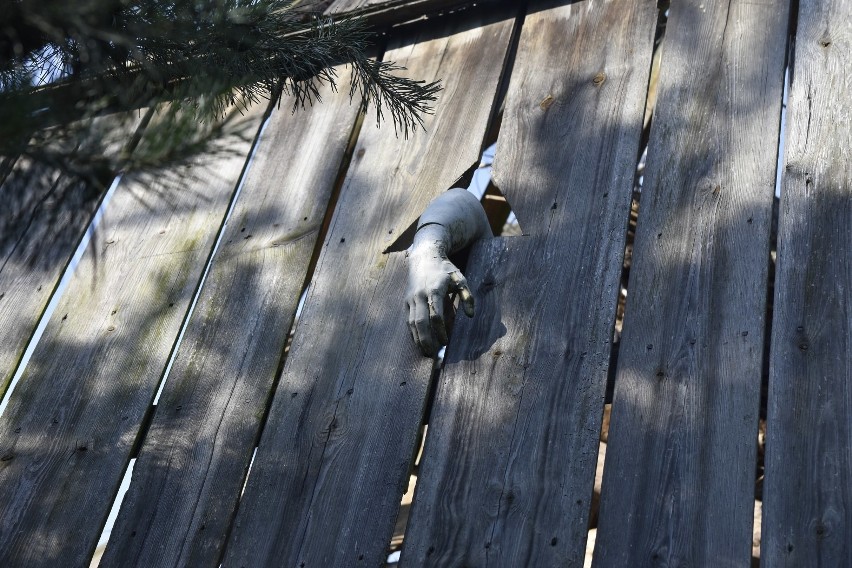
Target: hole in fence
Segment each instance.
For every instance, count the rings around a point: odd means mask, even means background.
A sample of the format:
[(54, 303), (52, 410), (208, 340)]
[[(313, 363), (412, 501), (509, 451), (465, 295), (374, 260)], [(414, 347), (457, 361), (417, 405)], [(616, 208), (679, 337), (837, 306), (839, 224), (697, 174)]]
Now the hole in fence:
[[(491, 225), (492, 233), (496, 236), (519, 236), (523, 233), (516, 216), (506, 198), (493, 182), (491, 174), (496, 147), (496, 141), (484, 150), (479, 163), (475, 163), (452, 184), (450, 188), (465, 187), (480, 200)], [(382, 252), (386, 254), (405, 251), (412, 245), (418, 222), (416, 218), (397, 238), (394, 242)]]
[[(521, 227), (505, 196), (493, 183), (491, 174), (497, 141), (502, 123), (503, 109), (524, 22), (526, 13), (524, 6), (517, 9), (516, 22), (505, 59), (503, 70), (483, 143), (483, 149), (479, 163), (472, 164), (448, 189), (456, 187), (465, 187), (480, 200), (488, 217), (494, 236), (516, 236), (524, 234)], [(416, 218), (383, 253), (404, 252), (411, 246), (417, 226)]]
[(492, 232), (496, 236), (522, 236), (523, 231), (507, 199), (493, 182), (492, 175), (492, 170), (496, 147), (496, 141), (483, 152), (480, 166), (476, 171), (469, 190), (479, 197), (490, 223)]

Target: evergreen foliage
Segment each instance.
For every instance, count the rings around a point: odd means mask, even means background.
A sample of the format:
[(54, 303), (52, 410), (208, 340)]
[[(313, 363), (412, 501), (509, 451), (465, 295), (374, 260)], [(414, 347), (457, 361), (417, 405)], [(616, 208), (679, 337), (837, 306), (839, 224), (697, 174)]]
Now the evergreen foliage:
[[(285, 0), (0, 0), (0, 181), (6, 181), (2, 197), (9, 204), (14, 197), (23, 198), (10, 184), (31, 189), (34, 182), (56, 179), (45, 171), (59, 173), (64, 185), (86, 187), (86, 192), (99, 194), (117, 172), (140, 173), (163, 171), (200, 154), (214, 156), (228, 148), (226, 134), (248, 136), (238, 119), (248, 106), (287, 93), (302, 107), (319, 99), (318, 86), (327, 82), (336, 88), (335, 64), (348, 63), (353, 70), (349, 97), (375, 105), (380, 122), (388, 113), (396, 130), (406, 135), (420, 125), (440, 86), (397, 76), (398, 66), (368, 58), (370, 34), (358, 20), (333, 21), (313, 14), (314, 3)], [(127, 132), (141, 120), (146, 126), (143, 138)], [(0, 231), (9, 236), (11, 216), (3, 215)], [(26, 212), (27, 204), (13, 202), (10, 212)], [(29, 199), (44, 199), (31, 191)]]

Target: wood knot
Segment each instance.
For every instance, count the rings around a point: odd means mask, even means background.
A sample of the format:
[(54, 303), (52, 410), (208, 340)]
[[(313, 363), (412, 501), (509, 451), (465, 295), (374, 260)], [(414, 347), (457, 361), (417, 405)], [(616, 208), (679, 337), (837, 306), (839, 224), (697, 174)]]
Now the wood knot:
[(823, 518), (811, 520), (811, 529), (818, 540), (826, 539), (831, 536), (832, 532), (831, 520)]
[(548, 94), (547, 96), (543, 98), (539, 105), (540, 109), (543, 111), (547, 111), (550, 106), (552, 105), (555, 100), (552, 95)]
[(597, 73), (594, 77), (592, 81), (595, 86), (599, 86), (603, 84), (605, 82), (606, 78), (606, 74), (602, 71)]

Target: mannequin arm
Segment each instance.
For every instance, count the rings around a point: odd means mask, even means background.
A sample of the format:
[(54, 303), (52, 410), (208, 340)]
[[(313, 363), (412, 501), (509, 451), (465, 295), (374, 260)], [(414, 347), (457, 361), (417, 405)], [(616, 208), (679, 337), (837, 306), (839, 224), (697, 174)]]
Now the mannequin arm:
[(464, 248), (479, 239), (492, 236), (488, 219), (479, 201), (476, 197), (464, 189), (454, 188), (434, 199), (427, 207), (420, 218), (412, 247), (408, 253), (409, 265), (409, 279), (406, 297), (409, 313), (408, 321), (412, 337), (425, 356), (431, 357), (448, 341), (444, 316), (444, 299), (450, 293), (459, 293), (465, 314), (471, 318), (474, 313), (474, 300), (465, 278), (458, 268), (448, 259), (448, 255)]

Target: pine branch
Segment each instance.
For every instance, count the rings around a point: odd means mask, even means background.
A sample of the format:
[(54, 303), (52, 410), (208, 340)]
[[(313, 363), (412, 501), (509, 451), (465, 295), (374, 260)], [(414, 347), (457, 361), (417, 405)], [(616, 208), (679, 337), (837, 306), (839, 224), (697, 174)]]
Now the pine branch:
[[(200, 153), (220, 151), (217, 140), (234, 126), (228, 112), (270, 99), (282, 92), (292, 96), (299, 107), (319, 99), (319, 85), (328, 84), (337, 89), (337, 78), (333, 66), (347, 62), (354, 68), (349, 97), (361, 97), (366, 104), (375, 104), (379, 123), (389, 114), (396, 131), (405, 134), (423, 125), (422, 115), (429, 112), (440, 86), (397, 76), (400, 66), (368, 59), (369, 35), (359, 20), (336, 22), (303, 13), (289, 0), (80, 0), (69, 4), (59, 0), (22, 0), (2, 3), (7, 22), (0, 26), (0, 156), (23, 156), (80, 179), (101, 179), (104, 170), (142, 171), (166, 168)], [(155, 107), (168, 103), (175, 109), (157, 124), (172, 136), (161, 136), (155, 131), (146, 135), (153, 142), (141, 144), (133, 157), (121, 153), (105, 154), (91, 126), (97, 116)], [(65, 154), (56, 140), (76, 140), (73, 151)]]

